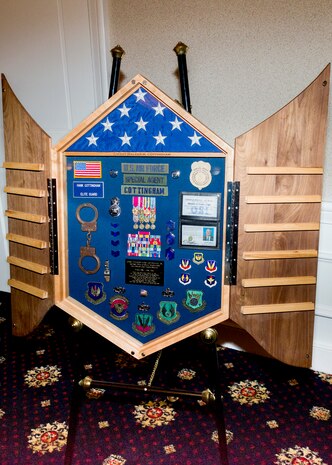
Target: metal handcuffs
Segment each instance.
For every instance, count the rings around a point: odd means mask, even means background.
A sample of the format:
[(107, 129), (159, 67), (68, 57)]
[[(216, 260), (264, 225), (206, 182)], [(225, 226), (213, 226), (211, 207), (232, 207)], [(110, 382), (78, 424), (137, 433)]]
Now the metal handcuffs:
[[(91, 232), (95, 232), (97, 229), (98, 209), (92, 204), (90, 203), (83, 203), (77, 207), (76, 212), (76, 218), (81, 225), (81, 229), (83, 232), (87, 232), (87, 239), (86, 246), (80, 247), (80, 257), (78, 263), (80, 270), (86, 274), (94, 274), (99, 270), (100, 266), (100, 260), (96, 253), (96, 249), (90, 246), (91, 238)], [(80, 213), (83, 208), (91, 208), (94, 212), (94, 218), (90, 221), (85, 221), (81, 219)], [(96, 265), (94, 269), (88, 271), (83, 265), (83, 259), (87, 257), (91, 257), (96, 261)]]

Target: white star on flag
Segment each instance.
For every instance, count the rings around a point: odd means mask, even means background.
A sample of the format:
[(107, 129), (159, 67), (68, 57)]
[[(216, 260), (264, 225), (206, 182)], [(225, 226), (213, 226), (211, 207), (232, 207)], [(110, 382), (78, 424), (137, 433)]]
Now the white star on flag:
[(106, 122), (102, 123), (101, 123), (104, 127), (104, 131), (107, 131), (108, 130), (112, 132), (112, 127), (114, 124), (115, 123), (111, 123), (108, 118), (107, 118)]
[(159, 132), (158, 136), (153, 136), (156, 140), (156, 145), (160, 144), (165, 145), (164, 140), (168, 136), (163, 136), (160, 131)]
[(121, 117), (125, 116), (129, 117), (129, 112), (131, 109), (132, 108), (127, 108), (125, 104), (122, 104), (124, 105), (120, 108), (117, 109), (121, 112)]
[(159, 114), (163, 116), (164, 116), (163, 111), (165, 110), (165, 106), (164, 108), (160, 103), (159, 101), (158, 104), (156, 107), (152, 107), (155, 111), (155, 116), (157, 116)]
[(130, 139), (131, 141), (132, 137), (128, 136), (126, 132), (125, 131), (124, 136), (119, 136), (119, 137), (122, 141), (122, 146), (126, 144), (128, 144), (130, 147), (131, 143), (130, 145)]
[(174, 121), (169, 121), (172, 126), (172, 132), (175, 129), (177, 129), (181, 131), (181, 127), (179, 126), (184, 122), (179, 121), (177, 117), (176, 116)]
[(180, 153), (185, 152), (220, 153), (221, 149), (213, 143), (195, 126), (187, 122), (177, 111), (170, 108), (164, 100), (155, 96), (143, 86), (132, 87), (131, 94), (121, 101), (117, 106), (110, 109), (109, 113), (104, 113), (92, 128), (91, 126), (79, 136), (71, 146), (69, 151), (78, 152), (129, 152), (136, 153), (141, 152)]
[(135, 93), (134, 94), (136, 98), (136, 102), (141, 101), (139, 100), (145, 101), (144, 95), (145, 96), (147, 92), (143, 92), (141, 88), (139, 88), (139, 90)]
[(200, 144), (199, 140), (203, 137), (202, 136), (198, 136), (196, 132), (197, 131), (194, 131), (194, 135), (192, 136), (188, 136), (188, 137), (191, 141), (191, 146), (196, 145), (194, 144), (200, 145)]
[(85, 138), (89, 141), (89, 146), (92, 145), (96, 145), (97, 147), (97, 141), (99, 138), (100, 137), (95, 137), (93, 133), (92, 132), (91, 136)]
[(135, 123), (137, 126), (137, 130), (138, 132), (141, 128), (142, 129), (146, 131), (146, 127), (145, 127), (148, 123), (148, 121), (145, 122), (142, 118), (141, 116), (140, 120), (135, 122)]

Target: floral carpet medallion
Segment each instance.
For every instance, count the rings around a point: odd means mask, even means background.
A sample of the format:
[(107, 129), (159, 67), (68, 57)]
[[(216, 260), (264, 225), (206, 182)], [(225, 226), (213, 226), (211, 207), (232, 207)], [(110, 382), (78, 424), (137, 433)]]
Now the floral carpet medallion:
[(165, 401), (151, 401), (135, 406), (134, 415), (138, 423), (139, 423), (144, 427), (156, 428), (154, 427), (159, 426), (167, 425), (175, 419), (176, 413), (173, 408), (169, 407), (168, 403)]
[(105, 389), (95, 388), (90, 388), (86, 393), (86, 397), (90, 399), (97, 399), (101, 398), (104, 394), (105, 393)]
[(315, 372), (321, 380), (331, 385), (332, 385), (332, 374), (329, 374), (321, 372)]
[(122, 456), (118, 455), (113, 455), (113, 454), (108, 457), (102, 462), (102, 465), (125, 465), (126, 461)]
[(61, 370), (56, 366), (51, 366), (46, 366), (36, 367), (33, 369), (28, 371), (24, 377), (26, 384), (30, 387), (43, 387), (47, 385), (50, 385), (58, 381), (61, 376)]
[(327, 421), (331, 418), (331, 414), (330, 410), (323, 407), (315, 406), (314, 405), (310, 411), (310, 415), (314, 418), (318, 420)]
[(183, 380), (191, 380), (195, 377), (196, 373), (195, 371), (188, 368), (184, 368), (178, 372), (178, 377)]
[(303, 447), (295, 446), (294, 448), (290, 448), (286, 450), (282, 449), (280, 453), (276, 455), (278, 460), (274, 463), (277, 465), (326, 465), (318, 455), (317, 452), (311, 450), (307, 447)]
[(266, 422), (267, 426), (271, 429), (274, 429), (279, 428), (279, 425), (277, 421), (275, 420), (269, 420), (267, 421)]
[[(233, 433), (229, 430), (226, 430), (226, 441), (228, 445), (231, 441), (232, 441), (234, 437)], [(219, 443), (219, 435), (217, 430), (214, 430), (211, 436), (211, 438), (214, 442)]]
[[(134, 358), (133, 357), (129, 358), (126, 353), (120, 353), (116, 355), (115, 362), (118, 367), (123, 368), (135, 368), (139, 366), (140, 364), (140, 362)], [(142, 360), (143, 363), (146, 363), (144, 362), (146, 361)]]
[(34, 332), (27, 336), (28, 340), (29, 339), (33, 338), (35, 340), (44, 341), (48, 339), (48, 338), (52, 338), (55, 334), (55, 331), (52, 325), (47, 324), (43, 324), (36, 328)]
[(265, 386), (257, 381), (251, 381), (248, 380), (235, 383), (229, 387), (229, 392), (234, 401), (238, 402), (241, 404), (250, 404), (248, 405), (258, 404), (266, 401), (269, 397), (269, 392)]
[(164, 450), (166, 454), (172, 454), (176, 453), (176, 449), (173, 444), (169, 444), (169, 445), (164, 446)]
[(28, 438), (28, 447), (32, 449), (33, 453), (43, 454), (50, 453), (56, 451), (60, 451), (66, 444), (68, 432), (68, 429), (65, 422), (61, 423), (56, 421), (51, 424), (49, 422), (45, 425), (41, 424), (40, 426), (36, 428), (31, 430), (31, 433)]

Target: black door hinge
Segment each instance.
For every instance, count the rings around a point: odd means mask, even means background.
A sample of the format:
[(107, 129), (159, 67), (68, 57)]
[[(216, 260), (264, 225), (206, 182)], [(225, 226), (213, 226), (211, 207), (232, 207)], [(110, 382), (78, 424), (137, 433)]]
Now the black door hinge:
[(237, 263), (238, 241), (238, 232), (239, 210), (239, 205), (240, 183), (236, 181), (236, 182), (227, 182), (227, 198), (226, 231), (226, 239), (225, 262), (225, 284), (234, 285), (236, 284), (237, 274)]
[(47, 179), (48, 199), (48, 204), (49, 226), (49, 240), (50, 246), (49, 250), (50, 258), (50, 272), (53, 276), (58, 274), (58, 244), (57, 221), (57, 206), (56, 179)]

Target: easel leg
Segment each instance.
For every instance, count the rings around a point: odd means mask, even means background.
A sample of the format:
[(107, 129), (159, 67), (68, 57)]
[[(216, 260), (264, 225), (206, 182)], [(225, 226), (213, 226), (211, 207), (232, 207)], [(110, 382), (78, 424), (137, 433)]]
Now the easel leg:
[(209, 346), (210, 357), (209, 364), (209, 374), (212, 391), (215, 395), (214, 406), (214, 411), (218, 434), (220, 461), (221, 465), (229, 465), (227, 450), (227, 442), (222, 395), (220, 384), (220, 370), (219, 361), (216, 342), (218, 337), (217, 331), (213, 328), (209, 328), (201, 332), (201, 338), (203, 342)]
[[(68, 432), (66, 450), (65, 454), (64, 465), (72, 465), (75, 441), (78, 423), (78, 417), (83, 398), (85, 394), (78, 382), (82, 377), (83, 360), (80, 348), (81, 336), (80, 334), (73, 334), (71, 348), (73, 359), (75, 364), (74, 369), (74, 383), (70, 401), (70, 408), (68, 424)], [(75, 319), (69, 319), (69, 323), (74, 333), (80, 333), (83, 327), (82, 323)]]
[(65, 456), (64, 465), (72, 465), (75, 441), (77, 429), (79, 412), (82, 404), (82, 397), (84, 396), (84, 392), (79, 385), (76, 379), (72, 393), (70, 409), (68, 429), (67, 443), (66, 448)]

